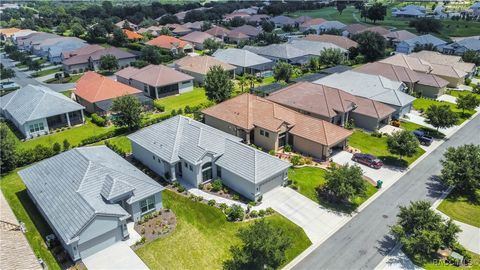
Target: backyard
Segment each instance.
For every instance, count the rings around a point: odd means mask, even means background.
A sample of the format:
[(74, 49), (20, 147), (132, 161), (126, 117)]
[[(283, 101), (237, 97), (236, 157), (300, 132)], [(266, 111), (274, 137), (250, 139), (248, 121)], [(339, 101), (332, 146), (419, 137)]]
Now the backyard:
[(344, 207), (338, 205), (334, 205), (330, 203), (323, 201), (317, 195), (316, 189), (324, 184), (325, 184), (325, 170), (319, 168), (309, 167), (303, 167), (301, 168), (293, 168), (289, 169), (288, 176), (290, 180), (292, 180), (297, 189), (298, 192), (312, 200), (328, 208), (337, 210), (350, 212), (358, 207), (370, 197), (377, 192), (377, 188), (369, 183), (367, 185), (367, 189), (366, 196), (356, 198), (352, 201), (352, 205)]
[(423, 112), (424, 112), (432, 105), (438, 105), (436, 106), (444, 105), (448, 105), (453, 112), (457, 113), (457, 114), (459, 118), (457, 123), (458, 125), (462, 123), (469, 118), (476, 112), (472, 110), (466, 110), (463, 114), (462, 110), (457, 108), (456, 104), (448, 102), (442, 101), (433, 100), (424, 98), (417, 98), (413, 103), (413, 108), (418, 111)]
[(160, 115), (170, 114), (172, 110), (184, 109), (186, 106), (193, 107), (198, 106), (202, 104), (206, 104), (210, 103), (205, 95), (205, 91), (203, 87), (194, 87), (193, 91), (188, 92), (178, 95), (170, 96), (163, 98), (155, 100), (154, 102), (157, 106), (160, 105), (165, 107), (165, 112)]
[[(172, 234), (154, 241), (136, 250), (137, 255), (152, 269), (221, 269), (223, 261), (229, 258), (229, 250), (230, 246), (238, 244), (239, 240), (236, 235), (239, 228), (246, 226), (252, 222), (239, 222), (233, 223), (227, 221), (224, 214), (217, 208), (194, 201), (166, 190), (163, 194), (164, 207), (169, 208), (175, 213), (177, 220), (177, 227)], [(310, 245), (310, 241), (302, 229), (280, 215), (276, 214), (265, 219), (279, 227), (284, 228), (293, 241), (292, 246), (287, 252), (287, 262), (293, 259)]]
[(453, 193), (451, 193), (438, 207), (437, 209), (454, 219), (467, 224), (480, 228), (480, 202), (473, 202), (464, 196), (459, 196)]

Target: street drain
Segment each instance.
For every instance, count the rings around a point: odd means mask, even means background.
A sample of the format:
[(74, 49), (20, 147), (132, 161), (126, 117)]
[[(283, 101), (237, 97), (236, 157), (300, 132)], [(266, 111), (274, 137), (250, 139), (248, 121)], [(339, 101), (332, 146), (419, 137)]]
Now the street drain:
[(382, 215), (382, 217), (386, 219), (387, 217), (388, 219), (388, 215), (384, 215), (386, 214)]

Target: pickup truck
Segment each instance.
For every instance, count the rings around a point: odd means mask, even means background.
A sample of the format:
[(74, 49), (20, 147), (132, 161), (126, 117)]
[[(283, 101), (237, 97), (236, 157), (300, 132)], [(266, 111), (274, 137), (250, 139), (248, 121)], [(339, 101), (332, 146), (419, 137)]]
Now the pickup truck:
[(433, 137), (426, 135), (426, 133), (422, 130), (418, 129), (412, 132), (416, 137), (422, 145), (430, 146), (433, 141)]

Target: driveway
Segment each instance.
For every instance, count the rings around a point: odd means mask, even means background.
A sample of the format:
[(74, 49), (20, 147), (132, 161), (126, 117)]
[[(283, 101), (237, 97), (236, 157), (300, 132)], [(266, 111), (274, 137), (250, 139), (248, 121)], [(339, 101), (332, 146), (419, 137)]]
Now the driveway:
[(149, 269), (138, 256), (134, 252), (128, 245), (125, 241), (121, 241), (109, 247), (82, 260), (85, 265), (89, 270), (100, 269), (133, 269), (137, 270), (142, 269)]
[[(411, 112), (406, 114), (405, 116), (406, 120), (407, 121), (428, 127), (433, 129), (437, 129), (430, 124), (426, 122), (428, 121), (418, 112), (413, 110)], [(440, 128), (439, 131), (446, 135), (449, 135), (454, 133), (458, 128), (458, 126), (453, 126), (455, 127), (445, 128), (447, 129)]]
[(261, 206), (263, 208), (271, 207), (278, 212), (302, 228), (313, 243), (317, 243), (328, 236), (345, 222), (349, 219), (349, 215), (334, 212), (325, 208), (290, 188), (286, 187), (279, 187), (264, 194)]

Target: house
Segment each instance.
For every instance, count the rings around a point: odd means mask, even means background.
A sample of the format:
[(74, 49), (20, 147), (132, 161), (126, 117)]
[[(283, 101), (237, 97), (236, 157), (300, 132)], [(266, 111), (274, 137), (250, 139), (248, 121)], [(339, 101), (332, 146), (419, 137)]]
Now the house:
[(436, 98), (446, 93), (446, 88), (449, 82), (437, 76), (436, 75), (418, 72), (405, 67), (379, 62), (375, 62), (366, 64), (355, 69), (354, 71), (374, 75), (380, 75), (394, 81), (401, 81), (406, 84), (409, 90), (408, 92), (416, 92), (425, 97), (437, 99)]
[(396, 52), (407, 54), (409, 54), (413, 52), (416, 47), (421, 46), (425, 46), (430, 44), (437, 50), (441, 50), (442, 47), (447, 44), (447, 42), (434, 36), (430, 34), (426, 34), (426, 35), (419, 36), (399, 42), (396, 47)]
[(122, 29), (123, 33), (126, 35), (128, 40), (139, 40), (143, 39), (143, 36), (140, 34), (136, 32), (126, 29)]
[(392, 114), (395, 110), (391, 107), (380, 102), (361, 97), (357, 97), (347, 92), (334, 88), (309, 82), (300, 82), (274, 92), (269, 94), (267, 99), (281, 105), (302, 113), (343, 127), (352, 119), (354, 122), (355, 126), (369, 130), (376, 130), (382, 126), (389, 123)]
[(280, 28), (286, 25), (289, 25), (294, 26), (296, 23), (294, 19), (283, 15), (279, 15), (279, 16), (272, 17), (269, 21), (274, 23), (277, 28)]
[(424, 17), (426, 16), (426, 9), (423, 7), (418, 6), (414, 5), (408, 5), (402, 8), (392, 8), (392, 16), (395, 17), (415, 18)]
[(353, 47), (354, 48), (358, 47), (358, 43), (346, 37), (342, 36), (332, 35), (328, 34), (316, 35), (311, 34), (306, 36), (302, 39), (306, 40), (319, 42), (330, 43), (347, 50)]
[(344, 91), (356, 96), (362, 97), (377, 101), (393, 107), (395, 111), (391, 117), (399, 118), (411, 111), (413, 101), (416, 99), (406, 93), (406, 87), (404, 83), (399, 81), (394, 81), (378, 75), (373, 75), (352, 71), (346, 71), (341, 73), (337, 73), (327, 76), (316, 81), (314, 83), (336, 88)]
[(300, 16), (294, 19), (296, 24), (299, 25), (300, 25), (314, 18), (311, 18), (313, 17), (302, 15), (304, 16)]
[(155, 99), (167, 96), (179, 94), (191, 91), (193, 90), (193, 77), (162, 65), (149, 65), (140, 69), (133, 67), (128, 67), (116, 72), (117, 81), (127, 85), (129, 85), (144, 92), (148, 96)]
[(459, 40), (444, 46), (443, 45), (442, 52), (446, 54), (460, 55), (462, 55), (467, 51), (471, 50), (473, 51), (480, 52), (480, 39), (477, 35), (477, 37), (471, 37)]
[(342, 149), (346, 147), (347, 139), (352, 133), (351, 131), (344, 129), (329, 122), (305, 115), (263, 98), (249, 94), (243, 94), (209, 108), (203, 110), (205, 124), (209, 125), (228, 133), (240, 137), (247, 144), (251, 143), (267, 151), (272, 150), (277, 150), (288, 144), (297, 152), (323, 160), (329, 157), (334, 149)]
[(260, 199), (263, 194), (276, 187), (284, 185), (287, 180), (287, 173), (290, 163), (282, 160), (242, 143), (240, 138), (224, 132), (189, 118), (179, 115), (148, 127), (127, 136), (131, 141), (134, 158), (169, 181), (180, 181), (188, 186), (197, 187), (201, 184), (217, 179), (221, 179), (222, 183), (234, 190), (247, 199), (255, 201)]
[(88, 46), (89, 44), (82, 40), (77, 38), (64, 38), (64, 39), (51, 45), (46, 48), (43, 50), (47, 49), (47, 53), (46, 53), (48, 61), (54, 64), (58, 64), (62, 62), (62, 53), (65, 51), (70, 51), (82, 48)]
[(239, 44), (242, 42), (252, 39), (253, 38), (241, 32), (237, 32), (237, 31), (234, 32), (230, 31), (227, 35), (225, 39), (226, 42)]
[(233, 12), (242, 12), (252, 15), (254, 15), (258, 13), (259, 8), (255, 6), (251, 6), (251, 7), (239, 9), (238, 9)]
[(400, 31), (396, 31), (390, 32), (384, 36), (393, 47), (396, 48), (397, 44), (405, 40), (407, 40), (418, 37), (414, 34), (406, 30), (398, 30)]
[(260, 24), (264, 21), (268, 21), (270, 18), (270, 16), (266, 14), (254, 14), (256, 15), (251, 15), (251, 16), (246, 18), (246, 20), (249, 24), (262, 25)]
[(130, 65), (130, 63), (136, 60), (136, 55), (114, 47), (108, 47), (110, 48), (105, 48), (88, 53), (81, 54), (70, 57), (62, 62), (64, 72), (75, 73), (82, 72), (88, 70), (100, 70), (100, 60), (102, 56), (111, 55), (115, 57), (118, 61), (118, 67), (122, 68)]
[(172, 51), (175, 54), (193, 52), (193, 46), (189, 43), (175, 37), (165, 35), (161, 35), (145, 43), (148, 45), (154, 46)]
[(326, 21), (318, 25), (317, 32), (318, 33), (320, 34), (323, 33), (333, 30), (337, 30), (341, 32), (341, 28), (342, 29), (346, 27), (346, 25), (338, 21)]
[(222, 40), (218, 39), (211, 35), (205, 32), (195, 31), (194, 31), (180, 38), (182, 40), (187, 42), (191, 44), (193, 44), (194, 48), (198, 49), (199, 50), (203, 50), (204, 46), (203, 44), (207, 39), (211, 39), (215, 41), (220, 41)]
[(89, 54), (99, 50), (101, 50), (105, 48), (99, 45), (95, 44), (93, 45), (89, 45), (76, 49), (68, 51), (63, 51), (61, 57), (62, 62), (67, 59), (74, 56), (81, 55)]
[(364, 29), (357, 32), (357, 34), (360, 33), (368, 31), (371, 32), (377, 33), (382, 36), (383, 36), (387, 35), (390, 31), (387, 29), (383, 27), (379, 26), (372, 26), (374, 27), (369, 27)]
[(305, 21), (299, 25), (299, 29), (302, 33), (303, 32), (310, 30), (315, 30), (318, 34), (318, 31), (319, 25), (325, 22), (326, 22), (326, 20), (322, 18), (317, 18), (313, 19), (310, 19)]
[(249, 14), (245, 12), (232, 12), (234, 13), (227, 14), (223, 16), (223, 20), (224, 22), (228, 22), (235, 18), (240, 18), (245, 19), (251, 16)]
[(447, 55), (437, 52), (424, 50), (422, 51), (413, 53), (409, 56), (416, 58), (426, 61), (432, 64), (446, 65), (451, 66), (463, 72), (467, 73), (467, 77), (471, 77), (476, 74), (476, 66), (474, 63), (464, 62), (461, 56), (451, 55)]
[(63, 127), (68, 127), (85, 123), (83, 111), (84, 107), (63, 95), (52, 90), (44, 86), (38, 85), (33, 85), (29, 84), (0, 98), (1, 115), (12, 122), (22, 134), (26, 138), (31, 138), (47, 134), (52, 130)]
[(6, 28), (0, 29), (0, 40), (5, 41), (10, 38), (11, 38), (16, 34), (18, 34), (24, 32), (30, 33), (33, 31), (29, 29), (21, 29), (13, 27), (14, 28)]
[(341, 47), (333, 43), (325, 42), (313, 41), (302, 39), (291, 39), (288, 44), (290, 44), (295, 48), (303, 51), (306, 53), (311, 56), (319, 56), (323, 50), (328, 49), (337, 49), (341, 51), (345, 56), (348, 56), (348, 50), (344, 49)]
[(269, 59), (251, 52), (247, 50), (243, 49), (231, 48), (226, 49), (220, 49), (216, 51), (213, 55), (213, 57), (221, 61), (232, 65), (236, 67), (235, 74), (241, 74), (245, 73), (254, 74), (260, 73), (271, 70), (273, 66), (273, 62)]
[(203, 84), (205, 79), (206, 75), (212, 67), (216, 66), (220, 66), (226, 71), (231, 73), (233, 78), (235, 76), (234, 72), (235, 72), (236, 67), (234, 66), (219, 60), (211, 56), (204, 55), (202, 56), (186, 56), (174, 62), (175, 68), (180, 71), (193, 77), (195, 82)]
[(125, 28), (130, 29), (134, 31), (137, 31), (139, 26), (127, 20), (123, 20), (119, 22), (114, 25), (121, 29)]
[(239, 36), (246, 36), (250, 39), (254, 38), (261, 34), (263, 31), (257, 28), (250, 25), (242, 25), (244, 26), (237, 27), (232, 29), (227, 35), (227, 40), (232, 42), (235, 40), (232, 40), (239, 37), (238, 33), (242, 34)]
[(126, 95), (132, 95), (137, 97), (142, 104), (147, 105), (153, 103), (151, 99), (144, 95), (142, 91), (111, 79), (95, 72), (89, 71), (84, 74), (77, 82), (74, 92), (75, 98), (78, 103), (84, 106), (86, 111), (90, 113), (95, 113), (101, 115), (105, 115), (109, 114), (114, 99)]
[(171, 31), (173, 35), (178, 37), (179, 36), (183, 36), (188, 34), (192, 32), (192, 29), (177, 24), (176, 26), (171, 29)]
[(217, 26), (215, 26), (204, 32), (206, 33), (222, 40), (225, 40), (225, 38), (228, 34), (231, 31), (228, 29), (223, 27)]
[(15, 41), (16, 45), (19, 50), (23, 50), (28, 52), (32, 52), (33, 46), (37, 45), (44, 41), (45, 40), (53, 38), (57, 38), (61, 37), (55, 34), (40, 32), (34, 32), (27, 35), (23, 36), (22, 37), (18, 36)]
[(368, 27), (364, 25), (360, 24), (352, 24), (348, 25), (343, 29), (342, 34), (343, 36), (350, 37), (358, 33), (363, 30), (367, 29)]
[(197, 21), (195, 22), (188, 22), (182, 25), (182, 26), (190, 29), (194, 31), (201, 31), (204, 24), (204, 21)]
[(162, 209), (162, 194), (163, 187), (127, 161), (105, 146), (90, 146), (77, 148), (64, 152), (35, 164), (18, 172), (25, 185), (29, 196), (33, 203), (55, 234), (60, 243), (73, 261), (78, 261), (121, 241), (129, 238), (127, 223), (133, 221), (137, 221), (146, 214)]

